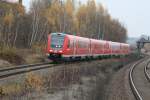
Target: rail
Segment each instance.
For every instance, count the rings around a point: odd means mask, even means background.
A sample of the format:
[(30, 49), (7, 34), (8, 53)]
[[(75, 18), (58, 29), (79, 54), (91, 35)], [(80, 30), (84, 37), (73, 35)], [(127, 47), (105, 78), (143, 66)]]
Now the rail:
[(129, 80), (131, 89), (134, 95), (137, 100), (143, 100), (143, 99), (136, 87), (134, 82), (133, 79), (133, 71), (137, 65), (144, 61), (146, 59), (141, 59), (143, 60), (140, 60), (134, 64), (133, 65), (130, 70), (129, 75)]
[(37, 71), (38, 70), (50, 68), (56, 66), (56, 64), (54, 64), (46, 62), (47, 63), (39, 63), (35, 64), (23, 65), (17, 66), (6, 68), (0, 69), (0, 79), (6, 78), (10, 76), (19, 75), (17, 74), (22, 74), (33, 71)]

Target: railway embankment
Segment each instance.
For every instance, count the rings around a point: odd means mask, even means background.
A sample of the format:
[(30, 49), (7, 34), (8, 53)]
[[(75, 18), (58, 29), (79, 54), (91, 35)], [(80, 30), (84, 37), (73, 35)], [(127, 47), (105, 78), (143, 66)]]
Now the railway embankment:
[(149, 100), (150, 96), (149, 97), (150, 87), (149, 81), (150, 79), (149, 77), (150, 73), (149, 68), (150, 64), (150, 60), (149, 57), (145, 57), (144, 59), (140, 60), (137, 62), (132, 63), (123, 68), (115, 74), (111, 80), (110, 81), (105, 91), (104, 100)]
[(40, 70), (22, 74), (17, 75), (9, 77), (5, 79), (1, 79), (0, 82), (0, 91), (1, 99), (3, 100), (12, 98), (21, 100), (28, 99), (34, 99), (36, 100), (40, 98), (42, 100), (49, 100), (50, 97), (51, 99), (52, 100), (91, 100), (104, 99), (105, 91), (106, 88), (110, 82), (111, 79), (115, 74), (119, 70), (125, 65), (137, 59), (137, 57), (135, 56), (129, 56), (131, 57), (127, 57), (119, 59), (107, 59), (92, 61), (79, 62), (75, 62), (71, 64), (63, 64), (50, 68)]
[(0, 67), (4, 67), (11, 66), (11, 65), (8, 61), (2, 60), (0, 60)]
[(111, 79), (106, 88), (104, 92), (103, 99), (104, 100), (135, 100), (134, 96), (130, 89), (129, 78), (129, 74), (128, 76), (129, 72), (130, 69), (131, 65), (131, 64), (130, 64), (126, 66), (114, 74), (114, 75)]
[(26, 64), (38, 63), (45, 62), (46, 58), (46, 56), (42, 50), (40, 49), (41, 50), (27, 49), (17, 49), (13, 48), (15, 49), (11, 48), (12, 49), (7, 48), (3, 50), (0, 50), (0, 68), (8, 67), (13, 66), (19, 65)]

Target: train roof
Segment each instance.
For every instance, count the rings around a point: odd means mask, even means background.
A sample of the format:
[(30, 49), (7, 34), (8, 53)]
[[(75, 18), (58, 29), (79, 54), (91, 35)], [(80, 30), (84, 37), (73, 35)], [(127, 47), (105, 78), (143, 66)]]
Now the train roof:
[(52, 33), (49, 35), (60, 35), (64, 36), (68, 34), (60, 33)]
[[(56, 34), (55, 35), (70, 36), (68, 37), (73, 38), (73, 37), (85, 39), (90, 39), (94, 41), (97, 41), (106, 42), (106, 40), (100, 40), (89, 38), (77, 36), (64, 33), (61, 33), (57, 32), (55, 33), (51, 33), (50, 35)], [(115, 42), (111, 41), (107, 41), (107, 42), (116, 43), (114, 44), (120, 43), (121, 45), (130, 46), (129, 44), (125, 43)]]

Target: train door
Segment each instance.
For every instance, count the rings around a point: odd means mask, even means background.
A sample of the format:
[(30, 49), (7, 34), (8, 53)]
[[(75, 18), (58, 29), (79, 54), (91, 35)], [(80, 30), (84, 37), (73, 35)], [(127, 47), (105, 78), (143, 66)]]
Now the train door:
[(76, 39), (74, 37), (73, 42), (73, 54), (75, 57), (76, 53)]
[(92, 56), (92, 43), (91, 39), (89, 39), (90, 43), (89, 44), (89, 56)]

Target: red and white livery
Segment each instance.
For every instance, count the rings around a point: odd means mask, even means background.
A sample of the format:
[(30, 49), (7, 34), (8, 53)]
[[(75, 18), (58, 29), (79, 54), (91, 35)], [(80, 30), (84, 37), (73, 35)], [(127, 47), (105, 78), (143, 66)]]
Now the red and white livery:
[(129, 44), (114, 42), (102, 40), (99, 40), (87, 38), (71, 35), (66, 34), (62, 33), (52, 33), (48, 36), (47, 51), (48, 58), (53, 60), (66, 59), (70, 60), (71, 59), (91, 58), (98, 57), (115, 56), (128, 55), (130, 52), (130, 46)]

